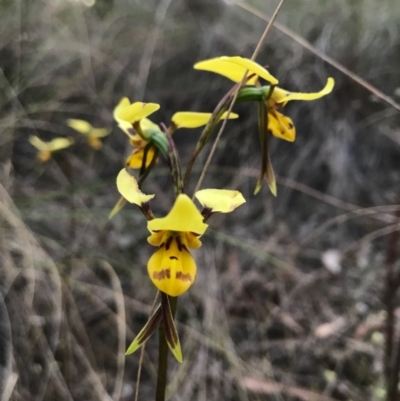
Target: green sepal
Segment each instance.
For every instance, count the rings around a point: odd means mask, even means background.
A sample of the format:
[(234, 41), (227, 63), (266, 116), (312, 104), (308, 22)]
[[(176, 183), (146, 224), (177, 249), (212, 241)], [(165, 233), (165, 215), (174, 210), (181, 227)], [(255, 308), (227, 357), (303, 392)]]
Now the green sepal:
[(154, 130), (150, 130), (147, 132), (151, 135), (148, 141), (155, 147), (164, 155), (162, 156), (167, 156), (168, 152), (168, 140), (165, 134), (160, 131)]
[(124, 355), (129, 355), (133, 353), (143, 345), (151, 336), (156, 330), (160, 323), (162, 319), (162, 309), (160, 304), (157, 309), (151, 317), (150, 317), (148, 321), (130, 345)]
[(272, 86), (266, 85), (267, 86), (257, 87), (247, 87), (241, 88), (238, 94), (237, 101), (237, 102), (256, 101), (258, 102), (265, 101), (270, 97), (272, 93), (271, 88), (273, 88)]
[(266, 101), (258, 101), (258, 127), (261, 146), (262, 154), (262, 164), (260, 174), (254, 192), (255, 196), (260, 190), (262, 185), (263, 178), (265, 176), (269, 186), (271, 193), (275, 196), (277, 196), (277, 192), (276, 181), (271, 161), (269, 156), (268, 143), (268, 138), (269, 134), (267, 128), (267, 121), (268, 115)]
[(238, 94), (237, 98), (237, 102), (256, 101), (260, 101), (264, 100), (264, 94), (263, 87), (258, 88), (254, 87), (244, 87), (246, 88), (241, 88)]
[(115, 205), (109, 214), (108, 219), (111, 220), (125, 205), (127, 201), (126, 200), (124, 197), (121, 197)]
[(172, 353), (178, 362), (182, 363), (183, 359), (181, 347), (177, 331), (175, 326), (173, 317), (169, 301), (168, 295), (162, 292), (161, 293), (161, 304), (163, 320), (163, 329), (166, 341)]

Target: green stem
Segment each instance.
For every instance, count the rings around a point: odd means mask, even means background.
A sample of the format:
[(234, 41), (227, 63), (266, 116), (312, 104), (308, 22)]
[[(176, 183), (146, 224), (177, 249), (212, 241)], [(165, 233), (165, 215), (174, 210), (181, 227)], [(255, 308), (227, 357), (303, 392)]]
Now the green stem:
[[(163, 327), (161, 324), (159, 331), (159, 359), (157, 376), (156, 401), (165, 401), (165, 395), (167, 383), (168, 359), (169, 351), (167, 343), (165, 337)], [(169, 297), (170, 304), (172, 315), (175, 316), (176, 309), (177, 303), (177, 297)]]

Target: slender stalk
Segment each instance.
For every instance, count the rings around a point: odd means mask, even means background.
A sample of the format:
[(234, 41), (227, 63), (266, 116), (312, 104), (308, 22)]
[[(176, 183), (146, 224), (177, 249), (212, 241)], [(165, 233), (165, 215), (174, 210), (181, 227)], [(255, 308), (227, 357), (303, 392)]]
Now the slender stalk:
[[(165, 401), (165, 392), (167, 384), (168, 359), (169, 351), (168, 347), (164, 333), (163, 325), (161, 325), (159, 331), (159, 352), (158, 369), (157, 376), (156, 401)], [(172, 315), (175, 316), (176, 309), (177, 305), (177, 297), (169, 297), (170, 304)]]

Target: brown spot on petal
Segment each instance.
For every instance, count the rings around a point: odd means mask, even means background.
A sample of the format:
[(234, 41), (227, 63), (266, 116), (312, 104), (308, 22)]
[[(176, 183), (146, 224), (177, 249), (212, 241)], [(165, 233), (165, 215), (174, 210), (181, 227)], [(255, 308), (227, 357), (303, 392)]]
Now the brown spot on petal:
[(181, 253), (183, 248), (182, 244), (181, 239), (179, 236), (177, 237), (176, 238), (178, 249)]
[(160, 280), (169, 279), (170, 277), (170, 269), (163, 269), (158, 272), (154, 272), (153, 274), (153, 278), (156, 280)]
[(185, 274), (182, 272), (177, 272), (176, 275), (176, 279), (180, 279), (179, 280), (192, 282), (192, 278), (190, 274), (189, 273)]

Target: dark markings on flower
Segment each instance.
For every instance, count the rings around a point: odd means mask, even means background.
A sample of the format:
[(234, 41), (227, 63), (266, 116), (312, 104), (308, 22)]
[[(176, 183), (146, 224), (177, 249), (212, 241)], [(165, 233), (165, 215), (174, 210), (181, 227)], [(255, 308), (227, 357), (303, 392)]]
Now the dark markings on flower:
[(169, 250), (170, 247), (173, 239), (175, 237), (170, 236), (167, 240), (165, 246), (166, 246), (166, 250)]
[(170, 269), (163, 269), (158, 272), (154, 272), (153, 274), (153, 278), (156, 280), (159, 280), (170, 279)]
[(178, 260), (178, 257), (174, 256), (170, 256), (170, 258), (169, 256), (170, 260)]
[(182, 272), (177, 272), (176, 275), (176, 279), (180, 279), (179, 280), (192, 282), (192, 278), (190, 274), (188, 273), (186, 274)]
[[(196, 237), (199, 237), (200, 235), (200, 234), (193, 232), (189, 232), (192, 234)], [(211, 210), (211, 209), (210, 208), (210, 210)]]
[(180, 237), (176, 237), (177, 245), (180, 252), (182, 252), (183, 247), (182, 244), (181, 239)]
[(293, 128), (293, 124), (289, 122), (288, 125), (289, 129), (292, 129)]

